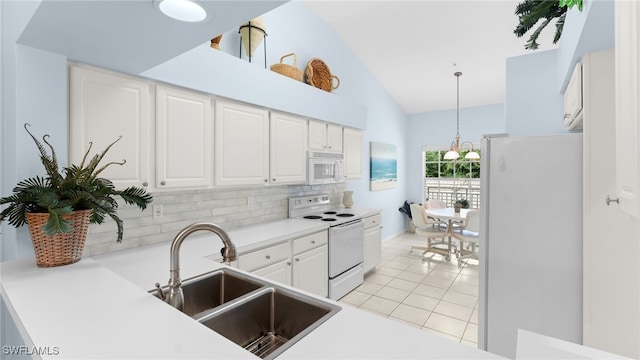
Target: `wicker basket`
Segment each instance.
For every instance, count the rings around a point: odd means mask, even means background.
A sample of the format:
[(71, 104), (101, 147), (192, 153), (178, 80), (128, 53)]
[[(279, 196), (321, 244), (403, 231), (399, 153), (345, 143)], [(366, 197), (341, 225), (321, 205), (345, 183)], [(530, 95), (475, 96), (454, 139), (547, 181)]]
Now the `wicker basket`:
[(70, 233), (65, 233), (57, 234), (51, 237), (45, 234), (41, 229), (48, 220), (49, 213), (27, 213), (27, 220), (36, 256), (36, 262), (38, 267), (52, 267), (66, 265), (77, 262), (81, 259), (90, 221), (91, 210), (79, 210), (67, 215), (63, 215), (63, 218), (71, 221), (73, 229)]
[[(318, 58), (311, 58), (308, 63), (305, 72), (306, 78), (306, 82), (311, 85), (317, 88), (330, 92), (338, 88), (340, 84), (340, 81), (338, 77), (334, 75), (332, 75), (328, 66), (324, 61)], [(333, 79), (338, 80), (334, 87), (334, 83)]]
[[(280, 58), (280, 63), (270, 66), (271, 70), (280, 74), (291, 78), (298, 81), (303, 81), (303, 71), (297, 68), (297, 59), (295, 53), (291, 53), (286, 55), (285, 55)], [(283, 64), (283, 59), (290, 56), (293, 56), (293, 65)]]

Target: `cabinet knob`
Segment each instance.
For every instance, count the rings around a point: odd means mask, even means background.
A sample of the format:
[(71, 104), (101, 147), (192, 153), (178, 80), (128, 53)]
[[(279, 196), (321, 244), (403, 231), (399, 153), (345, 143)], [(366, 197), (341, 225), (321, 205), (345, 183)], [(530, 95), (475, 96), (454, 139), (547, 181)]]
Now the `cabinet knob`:
[(272, 257), (270, 255), (266, 255), (266, 259), (270, 259)]
[(267, 183), (268, 181), (268, 179), (264, 179), (264, 182)]
[(298, 262), (301, 260), (298, 258), (295, 259), (297, 263)]
[(313, 240), (312, 239), (311, 244), (315, 244), (316, 242), (317, 241)]
[(276, 182), (276, 179), (274, 178), (271, 180), (274, 182)]
[(142, 183), (143, 187), (147, 187), (148, 186), (148, 182), (144, 182)]
[(167, 184), (166, 183), (165, 181), (161, 181), (161, 183), (159, 183), (163, 186)]
[(289, 262), (285, 263), (289, 266), (291, 266), (291, 262)]

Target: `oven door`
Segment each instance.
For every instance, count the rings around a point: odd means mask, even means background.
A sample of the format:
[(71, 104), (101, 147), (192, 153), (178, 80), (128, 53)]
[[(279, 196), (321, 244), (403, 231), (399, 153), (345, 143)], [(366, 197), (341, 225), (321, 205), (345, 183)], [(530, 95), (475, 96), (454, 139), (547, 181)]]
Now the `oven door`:
[(364, 227), (362, 219), (358, 219), (340, 225), (329, 227), (329, 242), (328, 246), (329, 254), (329, 277), (333, 278), (363, 262), (364, 252)]

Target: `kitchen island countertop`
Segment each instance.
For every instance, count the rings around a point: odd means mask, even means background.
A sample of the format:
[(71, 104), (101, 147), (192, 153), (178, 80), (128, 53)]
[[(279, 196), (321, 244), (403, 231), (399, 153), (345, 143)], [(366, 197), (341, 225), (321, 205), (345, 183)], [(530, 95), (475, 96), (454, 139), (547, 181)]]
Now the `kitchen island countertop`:
[[(48, 347), (58, 351), (40, 354), (42, 358), (86, 359), (95, 358), (123, 359), (200, 358), (243, 359), (255, 357), (217, 333), (205, 327), (149, 294), (155, 282), (166, 283), (169, 271), (169, 244), (165, 243), (84, 259), (76, 264), (53, 268), (36, 268), (34, 259), (24, 259), (0, 263), (2, 274), (2, 297), (27, 347)], [(277, 359), (429, 358), (501, 358), (496, 355), (479, 350), (344, 304), (322, 299), (338, 305), (343, 309), (281, 354)], [(322, 230), (327, 225), (295, 219), (287, 219), (228, 231), (240, 253)], [(181, 274), (183, 279), (227, 266), (213, 260), (222, 244), (213, 234), (192, 235), (183, 243), (181, 251)]]

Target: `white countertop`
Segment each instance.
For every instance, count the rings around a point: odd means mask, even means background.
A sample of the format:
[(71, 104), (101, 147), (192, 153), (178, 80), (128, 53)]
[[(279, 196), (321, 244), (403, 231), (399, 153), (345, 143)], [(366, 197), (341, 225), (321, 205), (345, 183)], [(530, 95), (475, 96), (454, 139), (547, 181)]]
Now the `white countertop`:
[[(125, 358), (220, 358), (227, 359), (256, 358), (245, 350), (147, 293), (157, 281), (166, 285), (169, 268), (169, 244), (161, 244), (84, 259), (73, 265), (51, 268), (36, 268), (34, 258), (1, 263), (2, 279), (2, 296), (27, 346), (47, 346), (59, 348), (59, 355), (41, 356), (54, 359)], [(343, 307), (339, 312), (280, 355), (277, 359), (412, 358), (500, 358), (494, 355), (346, 305), (323, 299)], [(327, 225), (303, 220), (287, 219), (228, 232), (240, 253), (322, 230)], [(181, 251), (181, 276), (183, 279), (226, 266), (204, 256), (220, 253), (221, 242), (206, 234), (191, 237), (184, 242)]]

